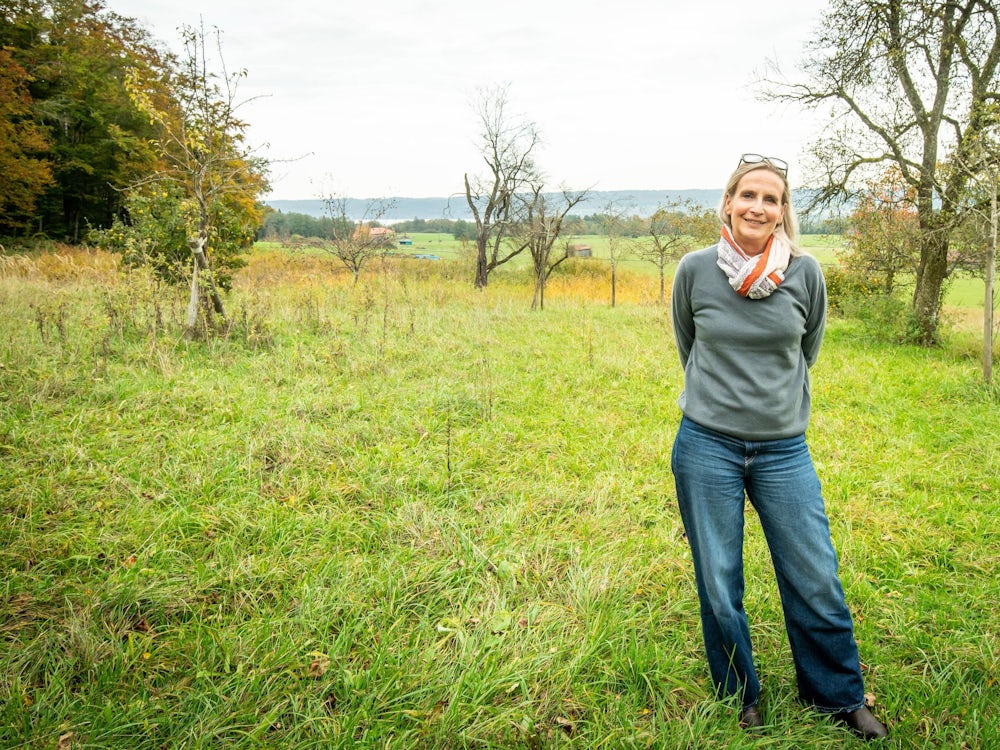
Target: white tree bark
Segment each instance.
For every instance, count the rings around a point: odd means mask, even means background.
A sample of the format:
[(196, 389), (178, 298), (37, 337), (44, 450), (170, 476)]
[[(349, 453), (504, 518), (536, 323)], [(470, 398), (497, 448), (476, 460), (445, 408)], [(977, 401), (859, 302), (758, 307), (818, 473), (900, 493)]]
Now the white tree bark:
[(189, 301), (187, 312), (187, 329), (189, 334), (194, 333), (197, 323), (199, 300), (199, 265), (196, 258), (192, 259), (193, 264), (192, 277)]

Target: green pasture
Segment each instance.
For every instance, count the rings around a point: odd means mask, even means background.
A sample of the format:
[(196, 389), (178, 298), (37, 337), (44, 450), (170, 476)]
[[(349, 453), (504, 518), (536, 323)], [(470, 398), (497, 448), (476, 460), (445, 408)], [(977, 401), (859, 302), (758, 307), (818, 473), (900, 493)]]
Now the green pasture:
[[(763, 685), (764, 732), (745, 735), (729, 707), (714, 701), (700, 642), (695, 586), (668, 468), (682, 378), (666, 309), (656, 304), (610, 307), (602, 300), (552, 296), (544, 311), (530, 311), (530, 285), (510, 274), (480, 293), (471, 289), (471, 268), (452, 261), (422, 263), (398, 260), (351, 287), (342, 275), (263, 279), (252, 262), (227, 300), (231, 324), (205, 342), (181, 336), (185, 297), (135, 276), (45, 280), (29, 273), (0, 277), (0, 571), (0, 747), (15, 748), (842, 748), (860, 745), (844, 729), (798, 704), (779, 600), (759, 526), (748, 522), (747, 602)], [(815, 407), (809, 438), (824, 485), (833, 536), (875, 712), (893, 731), (884, 748), (999, 748), (1000, 467), (996, 391), (981, 385), (974, 345), (960, 338), (932, 351), (873, 342), (851, 321), (833, 320), (812, 381)]]

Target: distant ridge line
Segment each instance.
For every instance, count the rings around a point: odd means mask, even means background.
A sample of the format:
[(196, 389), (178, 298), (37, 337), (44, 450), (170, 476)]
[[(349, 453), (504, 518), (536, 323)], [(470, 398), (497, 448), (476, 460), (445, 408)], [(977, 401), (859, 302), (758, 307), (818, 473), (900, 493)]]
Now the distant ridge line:
[[(721, 196), (721, 189), (691, 189), (687, 190), (647, 190), (591, 191), (584, 202), (575, 207), (573, 214), (584, 215), (602, 213), (610, 202), (616, 207), (641, 216), (649, 216), (666, 202), (687, 200), (702, 208), (715, 208)], [(414, 219), (435, 219), (472, 220), (472, 215), (462, 194), (454, 197), (432, 197), (420, 198), (396, 197), (389, 199), (395, 205), (382, 217), (382, 221), (400, 221)], [(289, 200), (265, 200), (266, 205), (283, 213), (299, 213), (317, 217), (324, 217), (324, 201), (320, 199), (307, 199)], [(349, 218), (356, 220), (363, 218), (370, 201), (366, 199), (347, 198), (345, 207)], [(562, 195), (557, 192), (545, 193), (547, 198), (558, 200)]]

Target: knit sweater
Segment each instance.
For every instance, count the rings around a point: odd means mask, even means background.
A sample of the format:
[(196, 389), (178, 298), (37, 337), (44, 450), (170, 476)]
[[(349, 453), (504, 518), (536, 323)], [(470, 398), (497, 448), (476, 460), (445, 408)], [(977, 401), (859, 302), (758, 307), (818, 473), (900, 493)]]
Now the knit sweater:
[(674, 334), (684, 373), (685, 384), (678, 403), (684, 415), (704, 427), (748, 441), (780, 439), (804, 434), (808, 424), (811, 404), (808, 370), (817, 360), (825, 325), (827, 297), (824, 279), (818, 262), (810, 256), (793, 257), (777, 290), (765, 299), (753, 300), (739, 296), (730, 286), (724, 272), (716, 265), (718, 247), (714, 246), (690, 253), (681, 260), (673, 282), (672, 311)]

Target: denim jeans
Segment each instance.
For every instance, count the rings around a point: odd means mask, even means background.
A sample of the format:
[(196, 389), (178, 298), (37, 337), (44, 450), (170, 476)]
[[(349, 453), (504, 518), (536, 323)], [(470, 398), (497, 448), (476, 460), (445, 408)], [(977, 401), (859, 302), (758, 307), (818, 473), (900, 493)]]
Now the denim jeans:
[(682, 520), (692, 552), (705, 647), (711, 674), (719, 696), (741, 701), (744, 708), (757, 704), (761, 687), (754, 668), (748, 621), (743, 605), (744, 584), (743, 551), (745, 497), (757, 512), (772, 558), (794, 663), (800, 700), (823, 712), (851, 711), (864, 705), (864, 688), (850, 614), (839, 578), (819, 481), (804, 436), (768, 441), (747, 441), (715, 432), (683, 418), (676, 437), (671, 459)]

